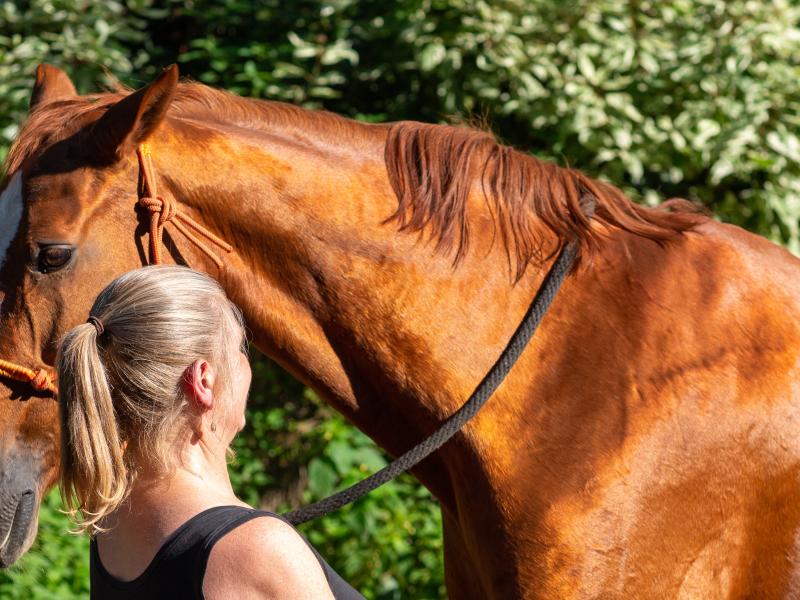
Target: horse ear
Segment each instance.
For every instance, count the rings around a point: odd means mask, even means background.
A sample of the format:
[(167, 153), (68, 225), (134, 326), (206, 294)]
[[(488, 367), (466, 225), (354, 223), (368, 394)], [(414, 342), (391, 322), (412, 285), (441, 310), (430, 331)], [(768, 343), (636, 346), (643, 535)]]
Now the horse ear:
[(43, 63), (36, 68), (34, 87), (31, 95), (29, 108), (32, 110), (36, 107), (56, 100), (67, 99), (78, 96), (76, 90), (68, 75), (59, 68)]
[(99, 120), (93, 125), (91, 133), (95, 147), (102, 157), (116, 160), (129, 153), (150, 136), (163, 120), (174, 96), (178, 81), (178, 69), (175, 64), (163, 70), (161, 74), (150, 84), (134, 92), (111, 106)]

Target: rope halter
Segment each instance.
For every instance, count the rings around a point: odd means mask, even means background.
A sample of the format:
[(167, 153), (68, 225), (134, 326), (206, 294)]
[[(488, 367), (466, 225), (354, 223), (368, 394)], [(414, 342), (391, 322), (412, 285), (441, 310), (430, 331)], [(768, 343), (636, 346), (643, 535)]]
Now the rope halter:
[[(224, 265), (223, 260), (212, 251), (202, 238), (229, 254), (233, 247), (190, 217), (178, 211), (174, 199), (159, 195), (150, 153), (147, 145), (143, 144), (136, 149), (142, 177), (143, 187), (142, 193), (139, 197), (138, 204), (146, 209), (150, 214), (149, 231), (150, 264), (160, 264), (162, 239), (165, 225), (170, 223), (201, 251), (221, 270)], [(34, 370), (7, 360), (0, 359), (0, 377), (28, 383), (37, 391), (47, 391), (56, 396), (58, 389), (53, 377), (45, 368)]]

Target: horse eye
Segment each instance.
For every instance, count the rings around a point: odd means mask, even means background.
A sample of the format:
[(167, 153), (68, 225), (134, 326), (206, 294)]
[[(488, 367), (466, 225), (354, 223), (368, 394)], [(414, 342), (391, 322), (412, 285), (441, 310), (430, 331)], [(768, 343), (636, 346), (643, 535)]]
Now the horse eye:
[(43, 273), (46, 273), (57, 270), (65, 266), (72, 256), (73, 250), (71, 247), (56, 245), (42, 247), (38, 256), (38, 270)]

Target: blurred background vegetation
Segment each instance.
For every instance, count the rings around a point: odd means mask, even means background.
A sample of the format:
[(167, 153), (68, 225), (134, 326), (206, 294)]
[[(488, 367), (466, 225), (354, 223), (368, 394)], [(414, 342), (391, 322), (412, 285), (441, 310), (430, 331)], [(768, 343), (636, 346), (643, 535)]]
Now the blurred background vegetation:
[[(185, 76), (244, 95), (283, 100), (368, 120), (481, 121), (489, 124), (502, 140), (622, 186), (635, 200), (652, 204), (677, 195), (705, 204), (723, 220), (736, 223), (800, 252), (800, 3), (796, 0), (749, 1), (733, 0), (292, 0), (196, 0), (192, 1), (116, 0), (0, 0), (0, 160), (24, 119), (36, 64), (46, 61), (66, 69), (81, 92), (97, 91), (117, 79), (134, 88), (147, 83), (163, 66), (177, 61)], [(257, 355), (248, 427), (237, 442), (238, 459), (231, 469), (237, 491), (250, 503), (278, 509), (320, 497), (385, 464), (387, 456), (268, 360)], [(302, 529), (336, 568), (369, 598), (443, 598), (441, 520), (434, 500), (408, 476), (339, 513)], [(68, 535), (56, 495), (50, 496), (42, 513), (38, 544), (17, 568), (0, 573), (0, 598), (84, 598), (88, 589), (87, 540)]]

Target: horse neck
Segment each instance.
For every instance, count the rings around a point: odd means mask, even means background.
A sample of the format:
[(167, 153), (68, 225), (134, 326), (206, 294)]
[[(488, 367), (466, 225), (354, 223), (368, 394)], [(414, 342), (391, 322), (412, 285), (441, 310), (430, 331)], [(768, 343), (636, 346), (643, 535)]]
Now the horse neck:
[[(178, 200), (210, 217), (235, 250), (219, 277), (232, 300), (242, 308), (256, 344), (392, 453), (402, 452), (422, 438), (463, 402), (512, 332), (496, 326), (496, 316), (523, 313), (530, 294), (510, 286), (505, 256), (497, 245), (478, 260), (468, 260), (454, 270), (451, 256), (438, 254), (414, 234), (398, 233), (394, 224), (384, 222), (398, 206), (383, 161), (385, 130), (377, 128), (365, 135), (307, 146), (273, 134), (228, 136), (198, 147), (183, 141), (172, 148), (174, 171), (169, 173), (169, 185)], [(448, 494), (435, 459), (418, 474), (443, 500)]]

